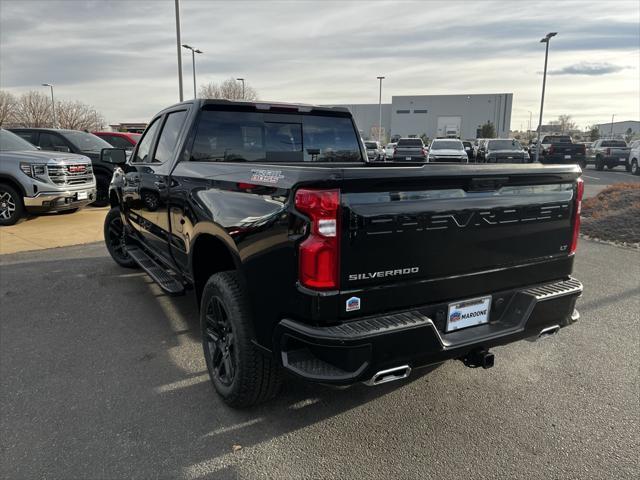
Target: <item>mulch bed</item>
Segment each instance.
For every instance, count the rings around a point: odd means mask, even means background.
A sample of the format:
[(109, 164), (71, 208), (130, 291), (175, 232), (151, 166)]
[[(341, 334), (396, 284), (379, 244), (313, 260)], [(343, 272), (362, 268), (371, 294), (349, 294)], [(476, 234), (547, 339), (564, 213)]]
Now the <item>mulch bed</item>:
[(582, 205), (581, 233), (591, 238), (636, 246), (640, 246), (640, 183), (621, 183), (610, 186), (603, 190), (597, 196), (583, 200)]

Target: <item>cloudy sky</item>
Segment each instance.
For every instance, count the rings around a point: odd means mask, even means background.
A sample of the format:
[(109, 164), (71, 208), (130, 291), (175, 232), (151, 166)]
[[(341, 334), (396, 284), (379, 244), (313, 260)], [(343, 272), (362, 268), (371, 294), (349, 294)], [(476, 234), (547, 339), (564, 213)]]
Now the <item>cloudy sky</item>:
[[(551, 44), (544, 122), (569, 113), (580, 126), (609, 121), (614, 113), (619, 120), (640, 119), (640, 2), (636, 1), (434, 1), (411, 2), (357, 1), (214, 1), (182, 0), (182, 40), (206, 52), (197, 58), (198, 84), (243, 76), (259, 92), (260, 99), (312, 103), (378, 103), (377, 75), (384, 75), (383, 102), (389, 102), (392, 95), (425, 94), (514, 93), (512, 129), (527, 128), (531, 110), (535, 119), (538, 114), (545, 46), (538, 41), (548, 31), (560, 32)], [(17, 94), (39, 87), (42, 82), (54, 83), (58, 99), (77, 99), (95, 106), (109, 122), (144, 121), (160, 109), (178, 101), (174, 1), (135, 0), (65, 1), (0, 0), (0, 87)], [(185, 99), (192, 95), (191, 57), (184, 55)]]

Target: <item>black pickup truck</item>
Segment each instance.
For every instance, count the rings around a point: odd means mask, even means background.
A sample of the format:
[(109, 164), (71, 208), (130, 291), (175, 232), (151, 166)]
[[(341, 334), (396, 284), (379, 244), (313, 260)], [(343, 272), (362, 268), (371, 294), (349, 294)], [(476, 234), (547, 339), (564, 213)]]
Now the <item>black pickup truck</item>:
[[(587, 162), (585, 145), (574, 143), (571, 137), (567, 135), (555, 135), (545, 135), (541, 137), (539, 156), (539, 162), (546, 164), (578, 164), (582, 169), (586, 168)], [(538, 147), (535, 139), (531, 144), (529, 152), (532, 160), (536, 160), (536, 150)]]
[(195, 100), (174, 105), (155, 116), (128, 161), (124, 150), (104, 149), (101, 158), (116, 165), (110, 189), (111, 208), (103, 226), (107, 248), (119, 266), (143, 268), (169, 295), (193, 289), (199, 305), (204, 355), (213, 386), (229, 406), (249, 406), (276, 395), (284, 370), (311, 381), (342, 385), (363, 382), (372, 386), (408, 377), (413, 369), (460, 358), (469, 367), (492, 367), (494, 358), (490, 348), (520, 340), (549, 336), (579, 319), (574, 306), (583, 286), (571, 276), (579, 229), (582, 182), (576, 165), (504, 164), (487, 165), (410, 162), (395, 164), (369, 162), (357, 128), (348, 110), (301, 105)]

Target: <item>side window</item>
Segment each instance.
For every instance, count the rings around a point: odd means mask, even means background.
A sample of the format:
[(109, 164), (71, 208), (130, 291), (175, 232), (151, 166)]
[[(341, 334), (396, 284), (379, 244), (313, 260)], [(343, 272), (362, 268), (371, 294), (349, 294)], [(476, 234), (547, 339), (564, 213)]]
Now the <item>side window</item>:
[(56, 151), (65, 150), (69, 148), (68, 144), (61, 137), (57, 135), (45, 132), (40, 132), (39, 139), (38, 143), (42, 150)]
[(159, 138), (153, 161), (156, 163), (163, 163), (171, 159), (176, 147), (178, 137), (186, 116), (186, 111), (178, 111), (167, 114), (167, 118)]
[(130, 161), (133, 163), (148, 163), (151, 149), (152, 143), (155, 137), (160, 124), (160, 118), (157, 118), (146, 130), (138, 145), (134, 158)]

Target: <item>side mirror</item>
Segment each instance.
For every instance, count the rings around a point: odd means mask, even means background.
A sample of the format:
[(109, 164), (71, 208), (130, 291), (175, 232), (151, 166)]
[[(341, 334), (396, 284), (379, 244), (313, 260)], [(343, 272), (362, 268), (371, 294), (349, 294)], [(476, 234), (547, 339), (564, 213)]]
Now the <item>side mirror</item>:
[(115, 165), (124, 165), (127, 160), (127, 155), (126, 150), (119, 148), (102, 148), (100, 155), (100, 161), (102, 162), (109, 163)]
[(70, 148), (67, 146), (54, 146), (53, 149), (55, 151), (69, 153), (71, 152)]

